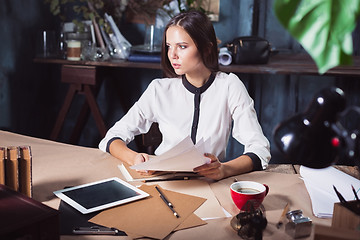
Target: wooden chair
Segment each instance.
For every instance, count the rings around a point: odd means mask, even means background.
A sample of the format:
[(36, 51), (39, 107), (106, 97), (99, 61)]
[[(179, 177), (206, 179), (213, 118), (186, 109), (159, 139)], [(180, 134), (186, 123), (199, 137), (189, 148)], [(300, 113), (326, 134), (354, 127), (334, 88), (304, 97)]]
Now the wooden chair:
[(153, 123), (151, 127), (147, 133), (142, 135), (142, 144), (145, 148), (145, 151), (149, 154), (154, 154), (155, 149), (159, 146), (162, 140), (162, 135), (158, 127), (158, 125), (157, 123)]

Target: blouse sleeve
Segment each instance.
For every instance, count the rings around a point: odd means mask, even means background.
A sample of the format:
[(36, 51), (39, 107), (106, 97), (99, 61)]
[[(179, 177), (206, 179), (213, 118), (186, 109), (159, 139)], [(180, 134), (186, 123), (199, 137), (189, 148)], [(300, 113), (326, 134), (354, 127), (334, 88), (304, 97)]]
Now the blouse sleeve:
[(250, 156), (254, 154), (260, 159), (261, 163), (262, 169), (266, 168), (271, 157), (270, 152), (270, 145), (268, 139), (264, 135), (261, 127), (258, 121), (256, 112), (254, 108), (254, 104), (253, 100), (249, 95), (246, 88), (240, 79), (234, 74), (229, 75), (230, 80), (229, 87), (229, 105), (233, 120), (233, 130), (232, 134), (235, 139), (244, 145), (244, 154)]
[(154, 108), (155, 104), (151, 104), (154, 100), (156, 94), (156, 90), (155, 86), (154, 81), (152, 81), (139, 99), (120, 120), (115, 123), (108, 131), (104, 137), (99, 144), (99, 149), (105, 152), (108, 152), (109, 146), (112, 141), (117, 139), (121, 139), (127, 144), (133, 140), (136, 135), (142, 134), (148, 132), (154, 120)]

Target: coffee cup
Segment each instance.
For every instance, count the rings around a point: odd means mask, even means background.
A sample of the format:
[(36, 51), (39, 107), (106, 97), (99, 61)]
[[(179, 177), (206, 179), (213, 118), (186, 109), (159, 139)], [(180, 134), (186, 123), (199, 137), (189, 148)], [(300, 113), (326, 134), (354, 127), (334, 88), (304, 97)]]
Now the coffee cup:
[(257, 182), (251, 181), (238, 181), (231, 184), (230, 189), (232, 199), (235, 204), (239, 209), (240, 210), (244, 210), (245, 205), (248, 201), (253, 203), (253, 205), (255, 209), (259, 207), (268, 193), (269, 192), (269, 188), (266, 184), (262, 184)]
[(81, 60), (81, 42), (76, 40), (71, 40), (67, 41), (67, 59), (73, 61), (77, 61)]

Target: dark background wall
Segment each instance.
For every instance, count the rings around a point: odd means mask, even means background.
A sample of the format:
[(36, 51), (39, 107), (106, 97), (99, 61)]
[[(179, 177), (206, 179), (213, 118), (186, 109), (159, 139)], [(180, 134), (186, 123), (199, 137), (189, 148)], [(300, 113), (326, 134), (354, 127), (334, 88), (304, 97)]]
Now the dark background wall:
[[(41, 64), (32, 62), (36, 54), (37, 38), (42, 30), (59, 30), (59, 21), (50, 14), (48, 6), (43, 4), (43, 0), (1, 0), (0, 6), (0, 129), (6, 130), (31, 136), (48, 139), (68, 87), (60, 82), (60, 66), (53, 64)], [(272, 132), (278, 123), (296, 113), (304, 111), (314, 94), (326, 86), (339, 86), (345, 91), (349, 105), (360, 105), (359, 88), (359, 80), (354, 77), (343, 77), (286, 75), (238, 74), (247, 87), (255, 101), (257, 113), (264, 132), (272, 144), (271, 149), (273, 156), (272, 163), (284, 161), (273, 143)], [(216, 34), (223, 44), (230, 41), (239, 36), (250, 35), (258, 35), (269, 40), (273, 46), (281, 52), (303, 52), (302, 47), (286, 32), (278, 22), (272, 11), (273, 0), (264, 1), (254, 0), (230, 0), (220, 2), (220, 12), (219, 21), (214, 23)], [(107, 127), (111, 127), (127, 110), (141, 94), (152, 79), (163, 75), (160, 70), (120, 69), (108, 68), (101, 70), (104, 80), (97, 99)], [(120, 30), (123, 34), (133, 45), (142, 44), (144, 25), (128, 23), (124, 19), (119, 25)], [(96, 147), (100, 139), (94, 120), (90, 117), (88, 121), (78, 144), (83, 146)], [(67, 143), (80, 107), (85, 99), (77, 97), (67, 118), (59, 140)], [(232, 139), (229, 144), (228, 153), (229, 158), (241, 153), (242, 147)], [(354, 33), (354, 44), (355, 54), (359, 56), (359, 27)], [(137, 148), (134, 143), (130, 147)]]

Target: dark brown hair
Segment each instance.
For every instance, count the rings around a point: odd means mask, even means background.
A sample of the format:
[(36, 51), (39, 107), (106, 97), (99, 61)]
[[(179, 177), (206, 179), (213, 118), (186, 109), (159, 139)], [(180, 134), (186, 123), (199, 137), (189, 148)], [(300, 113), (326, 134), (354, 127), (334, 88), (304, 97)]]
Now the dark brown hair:
[(212, 72), (216, 72), (219, 70), (218, 61), (218, 56), (217, 41), (214, 29), (212, 24), (210, 20), (204, 13), (196, 11), (189, 11), (187, 12), (181, 13), (172, 18), (166, 26), (164, 32), (162, 44), (161, 63), (164, 73), (168, 77), (174, 77), (178, 76), (175, 72), (169, 60), (167, 55), (168, 49), (166, 42), (166, 33), (169, 27), (174, 26), (180, 26), (187, 32), (194, 42), (202, 58), (204, 65)]

